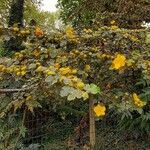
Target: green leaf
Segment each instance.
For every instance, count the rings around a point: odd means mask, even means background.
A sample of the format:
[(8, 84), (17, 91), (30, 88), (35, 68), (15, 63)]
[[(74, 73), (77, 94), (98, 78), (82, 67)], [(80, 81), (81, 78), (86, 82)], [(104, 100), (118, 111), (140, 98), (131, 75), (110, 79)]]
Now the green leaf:
[(35, 69), (36, 68), (36, 64), (34, 63), (33, 63), (29, 65), (28, 68), (29, 69)]
[(76, 96), (73, 94), (69, 94), (67, 98), (68, 102), (69, 101), (75, 100)]
[(100, 88), (96, 85), (92, 83), (93, 84), (87, 85), (86, 84), (85, 90), (90, 93), (95, 94), (99, 94), (100, 92)]
[(58, 82), (58, 77), (56, 76), (48, 76), (45, 80), (45, 82), (50, 83), (48, 84), (53, 85)]
[(25, 103), (28, 108), (28, 110), (29, 110), (33, 113), (34, 108), (38, 108), (36, 107), (42, 108), (41, 104), (39, 102), (35, 100), (30, 100), (32, 101), (26, 101)]
[(27, 131), (26, 127), (23, 126), (23, 127), (18, 128), (20, 129), (20, 133), (24, 139), (25, 135), (25, 134)]
[(77, 89), (74, 89), (76, 90), (72, 93), (76, 96), (75, 97), (79, 99), (82, 98), (82, 91)]
[(66, 86), (62, 87), (62, 88), (60, 92), (60, 96), (63, 97), (68, 96), (67, 99), (68, 100), (70, 101), (75, 99), (78, 98), (79, 99), (83, 97), (82, 94), (83, 96), (83, 92), (80, 90), (76, 89), (72, 87)]
[(143, 109), (139, 108), (137, 110), (139, 114), (142, 114), (143, 113)]
[(73, 87), (66, 86), (62, 87), (62, 88), (60, 92), (60, 96), (63, 97), (68, 96), (73, 90), (74, 92), (74, 88)]
[(146, 37), (145, 43), (146, 42), (148, 45), (150, 42), (150, 33), (148, 33)]

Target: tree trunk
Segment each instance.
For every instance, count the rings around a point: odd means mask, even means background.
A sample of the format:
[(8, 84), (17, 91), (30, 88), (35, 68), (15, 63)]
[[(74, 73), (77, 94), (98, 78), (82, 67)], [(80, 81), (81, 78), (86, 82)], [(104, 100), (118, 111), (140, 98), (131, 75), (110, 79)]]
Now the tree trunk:
[[(24, 4), (25, 0), (12, 0), (12, 2), (10, 10), (8, 26), (11, 27), (15, 24), (17, 24), (18, 27), (23, 27), (23, 20)], [(5, 55), (10, 55), (12, 51), (19, 51), (24, 49), (24, 46), (22, 46), (22, 37), (21, 37), (17, 35), (15, 36), (11, 36), (10, 39), (5, 41), (4, 44), (5, 51)]]
[(89, 100), (89, 115), (90, 127), (89, 131), (90, 141), (90, 150), (94, 150), (95, 148), (96, 137), (95, 134), (95, 118), (93, 108), (94, 103), (94, 99), (91, 97)]
[(24, 5), (24, 1), (26, 0), (12, 0), (12, 2), (10, 10), (9, 23), (8, 22), (9, 27), (13, 26), (14, 24), (18, 24), (18, 26), (23, 27), (23, 19)]

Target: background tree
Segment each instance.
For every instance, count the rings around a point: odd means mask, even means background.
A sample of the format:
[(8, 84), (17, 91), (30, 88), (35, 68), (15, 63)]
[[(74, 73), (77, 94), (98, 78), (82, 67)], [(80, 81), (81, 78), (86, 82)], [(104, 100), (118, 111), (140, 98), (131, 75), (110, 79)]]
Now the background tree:
[(24, 2), (26, 1), (22, 0), (13, 0), (11, 6), (10, 12), (9, 21), (8, 25), (11, 26), (15, 25), (13, 24), (19, 24), (17, 25), (23, 27), (23, 18), (24, 6)]
[[(11, 7), (15, 1), (14, 2), (11, 0), (1, 0), (0, 3), (0, 16), (1, 20), (0, 25), (2, 25), (6, 27), (8, 22), (9, 22), (9, 19), (10, 13), (12, 9)], [(36, 10), (39, 11), (39, 8), (41, 4), (42, 0), (24, 0), (24, 12), (23, 16), (24, 14), (24, 20), (26, 20), (26, 18), (27, 18), (33, 13), (32, 10), (34, 10), (33, 7), (36, 7)], [(31, 14), (28, 16), (26, 16), (26, 13), (25, 12), (28, 11), (29, 9)], [(19, 1), (18, 1), (19, 3), (21, 2)]]
[[(3, 26), (7, 26), (7, 21), (8, 23), (9, 21), (8, 26), (11, 27), (15, 24), (15, 25), (18, 24), (19, 26), (17, 27), (23, 27), (23, 24), (28, 25), (29, 25), (31, 20), (35, 20), (38, 26), (44, 27), (46, 31), (50, 31), (54, 29), (55, 27), (55, 22), (57, 19), (59, 15), (59, 14), (57, 11), (56, 13), (44, 12), (40, 10), (41, 0), (36, 0), (32, 1), (28, 0), (20, 0), (22, 1), (17, 0), (9, 1), (9, 0), (3, 3), (3, 5), (4, 7), (1, 9), (0, 14), (2, 18), (6, 18), (3, 21)], [(5, 53), (9, 53), (11, 51), (18, 51), (22, 49), (24, 49), (24, 47), (22, 47), (22, 38), (19, 37), (21, 36), (15, 36), (17, 37), (12, 36), (8, 41), (6, 39), (5, 47), (7, 52)], [(20, 29), (16, 29), (16, 27), (15, 26), (15, 30), (18, 30)], [(5, 16), (2, 15), (5, 14)], [(10, 8), (10, 12), (9, 10)]]
[(61, 17), (65, 23), (71, 22), (74, 26), (79, 26), (81, 27), (84, 23), (84, 26), (90, 26), (94, 24), (96, 23), (94, 22), (100, 22), (101, 25), (107, 25), (113, 20), (117, 21), (117, 22), (120, 27), (129, 28), (140, 28), (141, 26), (141, 22), (144, 21), (149, 22), (150, 20), (150, 8), (149, 10), (150, 5), (150, 1), (148, 0), (71, 0), (73, 1), (65, 0), (58, 0), (58, 6), (61, 10)]

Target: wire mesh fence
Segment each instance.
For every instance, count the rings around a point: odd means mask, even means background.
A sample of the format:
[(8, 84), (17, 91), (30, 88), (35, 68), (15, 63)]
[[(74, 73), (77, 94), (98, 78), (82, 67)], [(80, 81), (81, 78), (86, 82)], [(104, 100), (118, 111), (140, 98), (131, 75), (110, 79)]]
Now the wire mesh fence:
[[(25, 116), (23, 111), (20, 111), (12, 115), (8, 115), (7, 119), (1, 120), (0, 122), (1, 126), (0, 131), (0, 150), (89, 150), (89, 122), (88, 115), (84, 117), (74, 118), (70, 117), (63, 119), (56, 113), (51, 111), (50, 109), (37, 109), (32, 113), (26, 110)], [(150, 146), (148, 140), (149, 140), (147, 136), (139, 136), (139, 133), (132, 133), (128, 131), (122, 131), (118, 130), (118, 119), (116, 116), (112, 118), (106, 116), (103, 120), (96, 121), (96, 146), (95, 150), (124, 150), (128, 149), (133, 150), (149, 150)]]

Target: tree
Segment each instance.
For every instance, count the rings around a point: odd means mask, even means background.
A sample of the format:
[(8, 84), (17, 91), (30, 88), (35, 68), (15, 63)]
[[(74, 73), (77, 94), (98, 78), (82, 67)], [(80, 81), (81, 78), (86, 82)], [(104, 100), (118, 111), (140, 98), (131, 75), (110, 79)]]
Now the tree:
[[(11, 0), (1, 0), (0, 3), (0, 14), (1, 22), (0, 24), (6, 27), (9, 21), (10, 16), (9, 18), (9, 16), (11, 12), (11, 10), (10, 10), (12, 5), (13, 5), (14, 2)], [(30, 15), (33, 14), (32, 10), (34, 10), (33, 7), (36, 7), (36, 10), (39, 11), (39, 9), (38, 9), (41, 4), (41, 1), (43, 0), (24, 0), (24, 15), (23, 13), (25, 22), (26, 20), (26, 18), (30, 18)], [(25, 15), (27, 14), (25, 12), (27, 11), (30, 10), (30, 14)], [(20, 4), (20, 1), (19, 2)]]
[[(9, 27), (14, 27), (15, 24), (15, 26), (14, 30), (19, 31), (19, 28), (17, 27), (23, 27), (23, 25), (24, 23), (29, 24), (32, 19), (34, 19), (37, 23), (39, 25), (49, 26), (54, 27), (55, 19), (55, 14), (53, 14), (46, 12), (41, 12), (39, 8), (41, 0), (36, 0), (32, 1), (28, 0), (13, 0), (12, 2), (9, 1), (8, 0), (6, 4), (5, 2), (4, 5), (6, 7), (2, 8), (5, 10), (1, 11), (1, 13), (4, 13), (6, 8), (7, 11), (7, 13), (10, 7), (9, 19), (8, 24)], [(24, 48), (22, 45), (22, 38), (16, 34), (18, 36), (11, 36), (9, 40), (5, 42), (5, 47), (7, 52), (5, 53), (12, 51), (19, 51)], [(6, 25), (7, 19), (2, 23)], [(7, 16), (4, 17), (7, 18)], [(44, 25), (43, 23), (44, 21)], [(8, 13), (7, 14), (8, 16)]]
[(24, 2), (26, 1), (22, 0), (13, 0), (11, 6), (10, 12), (9, 21), (8, 25), (11, 26), (15, 25), (13, 24), (19, 24), (17, 25), (23, 27), (23, 18), (24, 6)]
[(150, 20), (150, 11), (149, 6), (150, 8), (150, 2), (147, 0), (71, 0), (73, 1), (65, 0), (58, 0), (58, 6), (61, 10), (61, 16), (64, 22), (66, 23), (70, 22), (75, 26), (88, 26), (95, 25), (96, 22), (100, 22), (101, 25), (109, 25), (109, 23), (113, 20), (114, 20), (118, 23), (120, 27), (129, 28), (140, 28), (141, 26), (141, 22), (144, 21), (149, 22)]
[[(9, 17), (8, 25), (9, 27), (13, 27), (14, 25), (16, 26), (13, 30), (17, 32), (19, 31), (19, 28), (17, 27), (23, 27), (23, 19), (24, 5), (25, 1), (23, 0), (13, 0), (10, 6), (10, 10)], [(17, 51), (23, 49), (22, 43), (22, 39), (21, 37), (17, 35), (18, 36), (10, 36), (10, 39), (5, 41), (5, 45), (6, 53), (7, 54), (12, 51)]]

